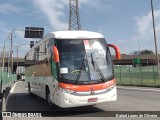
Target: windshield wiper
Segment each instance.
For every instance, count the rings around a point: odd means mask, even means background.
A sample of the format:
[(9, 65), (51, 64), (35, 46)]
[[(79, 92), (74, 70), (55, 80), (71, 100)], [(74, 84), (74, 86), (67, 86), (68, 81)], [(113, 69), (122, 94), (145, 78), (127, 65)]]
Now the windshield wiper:
[(98, 71), (98, 74), (101, 78), (102, 82), (105, 82), (105, 79), (103, 74), (98, 65), (96, 61), (94, 61), (92, 53), (91, 54), (91, 62), (93, 66), (94, 70), (94, 71)]
[(80, 67), (79, 72), (76, 78), (75, 83), (76, 84), (78, 84), (81, 74), (83, 67), (85, 64), (85, 59), (84, 56)]

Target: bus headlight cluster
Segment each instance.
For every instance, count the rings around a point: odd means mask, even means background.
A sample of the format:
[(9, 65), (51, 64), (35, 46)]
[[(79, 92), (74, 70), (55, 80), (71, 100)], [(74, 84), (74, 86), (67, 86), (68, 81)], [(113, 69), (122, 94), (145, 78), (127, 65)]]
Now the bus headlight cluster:
[(72, 94), (76, 92), (76, 91), (64, 89), (59, 87), (59, 90), (66, 93)]

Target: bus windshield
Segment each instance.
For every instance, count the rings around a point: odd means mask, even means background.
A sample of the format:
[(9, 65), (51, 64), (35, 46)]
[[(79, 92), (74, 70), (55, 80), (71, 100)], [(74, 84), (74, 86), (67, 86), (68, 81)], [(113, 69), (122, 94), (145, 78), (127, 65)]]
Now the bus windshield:
[(75, 83), (76, 82), (79, 84), (88, 84), (104, 82), (112, 79), (113, 77), (113, 69), (111, 57), (109, 49), (105, 40), (106, 39), (100, 38), (102, 39), (88, 39), (86, 40), (82, 39), (76, 40), (78, 39), (64, 39), (66, 40), (57, 39), (57, 46), (59, 51), (60, 59), (60, 77), (63, 82), (71, 83)]

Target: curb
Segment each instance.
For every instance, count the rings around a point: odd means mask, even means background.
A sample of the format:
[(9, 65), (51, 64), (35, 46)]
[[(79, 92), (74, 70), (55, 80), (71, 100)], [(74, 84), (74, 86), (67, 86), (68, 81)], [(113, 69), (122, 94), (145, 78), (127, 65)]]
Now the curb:
[(3, 96), (2, 103), (2, 111), (6, 111), (6, 106), (5, 108), (6, 102), (6, 100), (8, 95), (11, 88), (12, 87), (7, 87)]
[(11, 83), (10, 84), (7, 88), (6, 86), (6, 89), (2, 91), (4, 92), (2, 93), (3, 95), (3, 99), (2, 97), (1, 102), (2, 106), (1, 104), (2, 108), (1, 107), (2, 111), (6, 111), (6, 100), (8, 96), (10, 91), (13, 86), (17, 81), (18, 80), (14, 81)]
[(128, 86), (117, 86), (118, 89), (130, 90), (139, 91), (152, 92), (160, 92), (160, 88), (156, 88), (144, 87)]

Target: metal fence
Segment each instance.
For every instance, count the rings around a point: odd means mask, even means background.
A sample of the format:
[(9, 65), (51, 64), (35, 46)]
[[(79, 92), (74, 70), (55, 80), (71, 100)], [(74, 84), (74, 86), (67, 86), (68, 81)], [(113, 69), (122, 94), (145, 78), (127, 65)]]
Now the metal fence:
[(118, 85), (123, 85), (140, 86), (145, 86), (160, 87), (160, 75), (158, 71), (157, 66), (141, 66), (137, 67), (127, 66), (114, 66), (115, 75), (117, 82)]
[(1, 70), (3, 69), (0, 69), (0, 81), (2, 81), (2, 85), (12, 82), (16, 80), (17, 80), (17, 76), (18, 75), (7, 72)]

